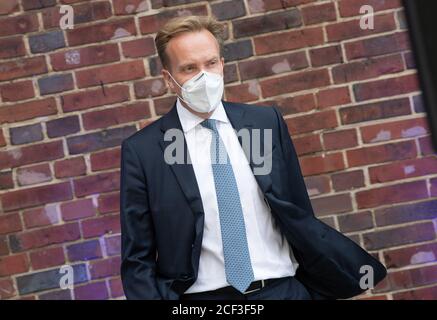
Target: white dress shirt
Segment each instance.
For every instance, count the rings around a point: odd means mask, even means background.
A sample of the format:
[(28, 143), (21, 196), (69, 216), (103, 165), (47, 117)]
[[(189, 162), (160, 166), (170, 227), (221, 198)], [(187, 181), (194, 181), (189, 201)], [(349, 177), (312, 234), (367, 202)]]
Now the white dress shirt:
[[(242, 147), (221, 102), (209, 119), (216, 119), (218, 131), (227, 151), (235, 176), (245, 223), (249, 252), (254, 275), (254, 281), (258, 280), (294, 276), (298, 265), (291, 248), (276, 224), (268, 206), (254, 176)], [(226, 279), (221, 232), (216, 192), (211, 164), (210, 147), (212, 135), (211, 131), (200, 124), (204, 119), (193, 114), (182, 105), (178, 97), (177, 102), (177, 110), (187, 144), (188, 150), (198, 185), (204, 209), (204, 229), (199, 264), (198, 276), (195, 282), (185, 293), (191, 293), (213, 290), (230, 285)]]

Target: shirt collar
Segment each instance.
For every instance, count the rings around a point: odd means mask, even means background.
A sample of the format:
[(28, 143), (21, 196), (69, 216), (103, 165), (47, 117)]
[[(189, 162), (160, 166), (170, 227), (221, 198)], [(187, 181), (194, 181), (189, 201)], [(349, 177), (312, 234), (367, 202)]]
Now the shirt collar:
[[(184, 132), (188, 132), (203, 121), (204, 119), (194, 114), (184, 107), (181, 102), (179, 98), (177, 98), (176, 106), (181, 125)], [(229, 121), (223, 106), (223, 105), (221, 100), (219, 104), (216, 108), (212, 114), (209, 119), (214, 119), (223, 122), (229, 122)]]

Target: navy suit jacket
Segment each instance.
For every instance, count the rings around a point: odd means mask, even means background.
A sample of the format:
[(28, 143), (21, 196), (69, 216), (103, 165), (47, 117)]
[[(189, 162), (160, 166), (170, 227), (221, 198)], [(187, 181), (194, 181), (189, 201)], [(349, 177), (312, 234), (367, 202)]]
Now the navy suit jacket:
[[(167, 164), (164, 160), (164, 150), (172, 141), (164, 141), (165, 130), (176, 128), (182, 130), (175, 103), (169, 112), (156, 121), (122, 141), (120, 194), (121, 240), (121, 277), (126, 299), (162, 299), (177, 300), (195, 281), (197, 276), (204, 224), (204, 211), (192, 164)], [(315, 217), (301, 171), (296, 152), (285, 122), (276, 106), (260, 106), (222, 101), (227, 115), (235, 130), (272, 129), (272, 168), (270, 174), (254, 175), (271, 209), (271, 213), (291, 246), (299, 265), (295, 276), (308, 288), (314, 299), (332, 299), (352, 297), (366, 291), (360, 287), (360, 280), (365, 274), (360, 272), (360, 268), (366, 265), (372, 267), (375, 285), (386, 276), (386, 269), (380, 262), (350, 239)], [(256, 165), (250, 156), (252, 171)], [(187, 153), (187, 147), (184, 139), (184, 152)]]

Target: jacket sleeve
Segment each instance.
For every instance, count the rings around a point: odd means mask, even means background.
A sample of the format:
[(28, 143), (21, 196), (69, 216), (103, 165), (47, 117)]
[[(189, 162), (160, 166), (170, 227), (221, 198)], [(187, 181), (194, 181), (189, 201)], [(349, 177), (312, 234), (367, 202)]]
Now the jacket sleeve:
[(314, 213), (305, 183), (296, 151), (292, 140), (288, 131), (288, 128), (277, 106), (272, 106), (276, 114), (279, 127), (279, 137), (285, 162), (289, 166), (289, 170), (285, 170), (288, 177), (288, 181), (293, 184), (289, 186), (292, 191), (290, 197), (292, 202), (300, 208), (314, 216)]
[(156, 284), (155, 274), (156, 262), (156, 255), (155, 232), (149, 208), (145, 177), (144, 173), (137, 154), (130, 145), (127, 140), (123, 140), (121, 151), (120, 206), (121, 238), (121, 278), (125, 295), (127, 299), (162, 299)]

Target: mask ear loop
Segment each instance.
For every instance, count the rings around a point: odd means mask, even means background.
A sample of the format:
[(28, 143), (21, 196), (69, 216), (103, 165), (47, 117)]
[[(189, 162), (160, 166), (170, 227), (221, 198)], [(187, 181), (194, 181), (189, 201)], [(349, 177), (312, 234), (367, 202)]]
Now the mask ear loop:
[[(179, 84), (172, 76), (167, 70), (165, 70), (167, 73), (171, 78), (177, 85), (178, 86), (181, 88), (181, 92), (182, 91), (185, 89), (181, 87)], [(190, 105), (188, 102), (176, 93), (176, 94), (178, 97), (180, 99), (187, 104)]]

